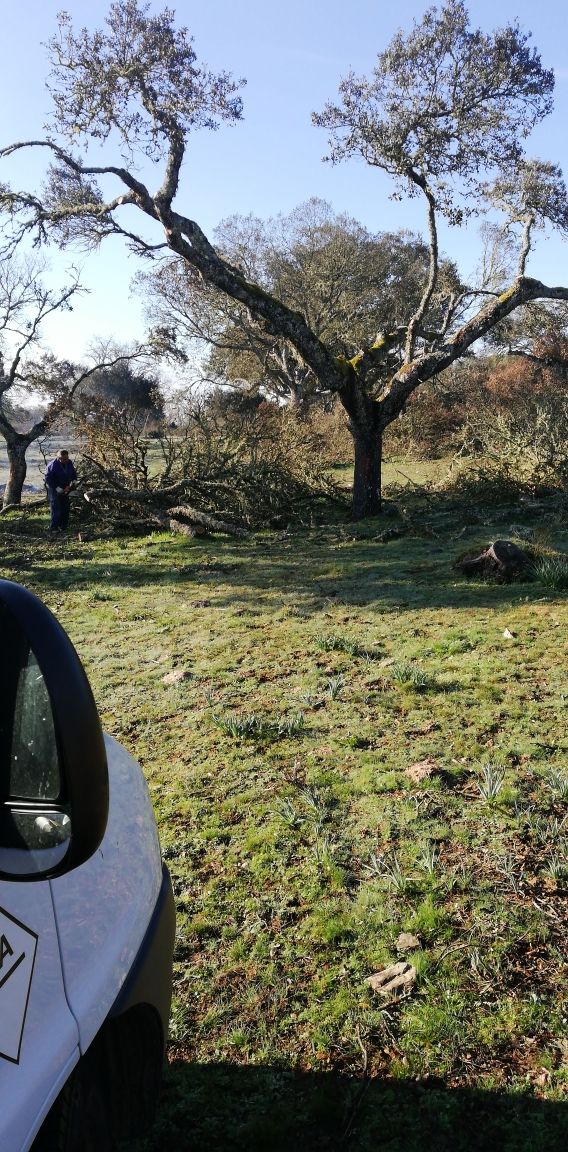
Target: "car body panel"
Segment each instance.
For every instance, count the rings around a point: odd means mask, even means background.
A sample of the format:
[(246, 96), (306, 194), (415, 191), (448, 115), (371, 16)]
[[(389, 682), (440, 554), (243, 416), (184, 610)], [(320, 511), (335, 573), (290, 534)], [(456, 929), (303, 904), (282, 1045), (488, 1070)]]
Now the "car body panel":
[(146, 783), (138, 765), (122, 747), (110, 737), (105, 737), (108, 760), (110, 793), (108, 823), (103, 840), (92, 857), (78, 868), (51, 881), (65, 988), (68, 1002), (77, 1022), (81, 1052), (85, 1052), (112, 1008), (135, 960), (148, 928), (162, 886), (162, 862), (155, 820)]
[(49, 881), (25, 883), (3, 881), (0, 885), (0, 1084), (0, 1147), (7, 1152), (27, 1152), (45, 1114), (79, 1059), (78, 1028), (67, 1002), (63, 981), (58, 940)]

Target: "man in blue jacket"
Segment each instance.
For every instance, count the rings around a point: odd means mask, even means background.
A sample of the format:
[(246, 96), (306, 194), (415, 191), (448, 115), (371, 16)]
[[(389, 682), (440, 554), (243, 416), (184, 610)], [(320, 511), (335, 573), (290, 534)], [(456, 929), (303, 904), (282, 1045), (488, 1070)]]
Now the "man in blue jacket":
[(50, 531), (63, 530), (68, 526), (70, 509), (69, 492), (75, 488), (77, 479), (76, 470), (67, 450), (61, 449), (54, 460), (48, 465), (45, 475), (45, 483), (47, 488), (51, 514)]

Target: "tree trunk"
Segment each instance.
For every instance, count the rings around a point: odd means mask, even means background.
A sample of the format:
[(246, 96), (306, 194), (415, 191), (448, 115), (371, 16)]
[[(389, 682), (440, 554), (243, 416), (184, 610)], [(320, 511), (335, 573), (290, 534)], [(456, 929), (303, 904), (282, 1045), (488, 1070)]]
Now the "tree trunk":
[(352, 518), (357, 520), (380, 513), (381, 505), (382, 437), (385, 425), (381, 402), (373, 399), (366, 394), (364, 387), (353, 375), (346, 386), (339, 392), (339, 398), (348, 415), (348, 425), (354, 444), (354, 472), (352, 498)]
[(382, 430), (375, 428), (352, 430), (354, 445), (354, 472), (352, 502), (352, 515), (355, 520), (379, 514), (381, 507)]
[(29, 439), (19, 434), (15, 434), (15, 436), (6, 438), (6, 444), (9, 466), (8, 480), (5, 487), (2, 503), (3, 507), (21, 504), (22, 493), (27, 471), (26, 452), (29, 445)]

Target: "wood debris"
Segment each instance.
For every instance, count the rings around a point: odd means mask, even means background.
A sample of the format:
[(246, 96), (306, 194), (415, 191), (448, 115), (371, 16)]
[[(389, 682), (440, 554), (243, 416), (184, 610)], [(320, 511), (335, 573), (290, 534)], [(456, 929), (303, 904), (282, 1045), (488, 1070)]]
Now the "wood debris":
[(396, 997), (409, 995), (415, 985), (417, 976), (416, 969), (407, 962), (402, 961), (388, 966), (380, 971), (366, 978), (366, 983), (376, 992), (382, 995)]

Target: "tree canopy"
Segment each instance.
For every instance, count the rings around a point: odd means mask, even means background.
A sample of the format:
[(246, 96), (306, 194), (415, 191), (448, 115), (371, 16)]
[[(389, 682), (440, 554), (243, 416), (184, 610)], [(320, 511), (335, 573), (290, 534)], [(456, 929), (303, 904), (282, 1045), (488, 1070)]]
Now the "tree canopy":
[(511, 171), (523, 160), (523, 143), (534, 127), (552, 110), (553, 72), (542, 67), (539, 55), (515, 23), (490, 34), (471, 28), (464, 0), (448, 0), (441, 9), (431, 7), (409, 33), (398, 32), (385, 50), (379, 53), (371, 79), (350, 74), (341, 81), (338, 104), (329, 103), (312, 119), (330, 132), (330, 158), (335, 162), (357, 156), (391, 174), (404, 193), (429, 192), (436, 198), (437, 209), (455, 223), (475, 211), (486, 171)]
[[(344, 359), (394, 324), (403, 326), (419, 301), (428, 265), (428, 246), (411, 232), (373, 234), (346, 214), (335, 214), (329, 204), (314, 197), (287, 215), (265, 221), (252, 216), (231, 218), (220, 225), (215, 234), (216, 250), (288, 307), (298, 312), (321, 341)], [(207, 349), (203, 375), (213, 383), (225, 383), (301, 402), (322, 392), (317, 379), (289, 343), (261, 330), (243, 306), (201, 280), (186, 264), (169, 259), (153, 271), (141, 275), (139, 282), (160, 346), (176, 358), (187, 359), (195, 345)], [(439, 323), (445, 293), (460, 286), (456, 268), (444, 260), (437, 292), (429, 307), (430, 323)]]
[(164, 418), (164, 405), (157, 376), (147, 370), (135, 370), (127, 351), (123, 356), (108, 366), (103, 365), (92, 372), (75, 392), (75, 407), (86, 414), (93, 400), (100, 400), (109, 408), (127, 408), (144, 413), (146, 417), (156, 422)]

